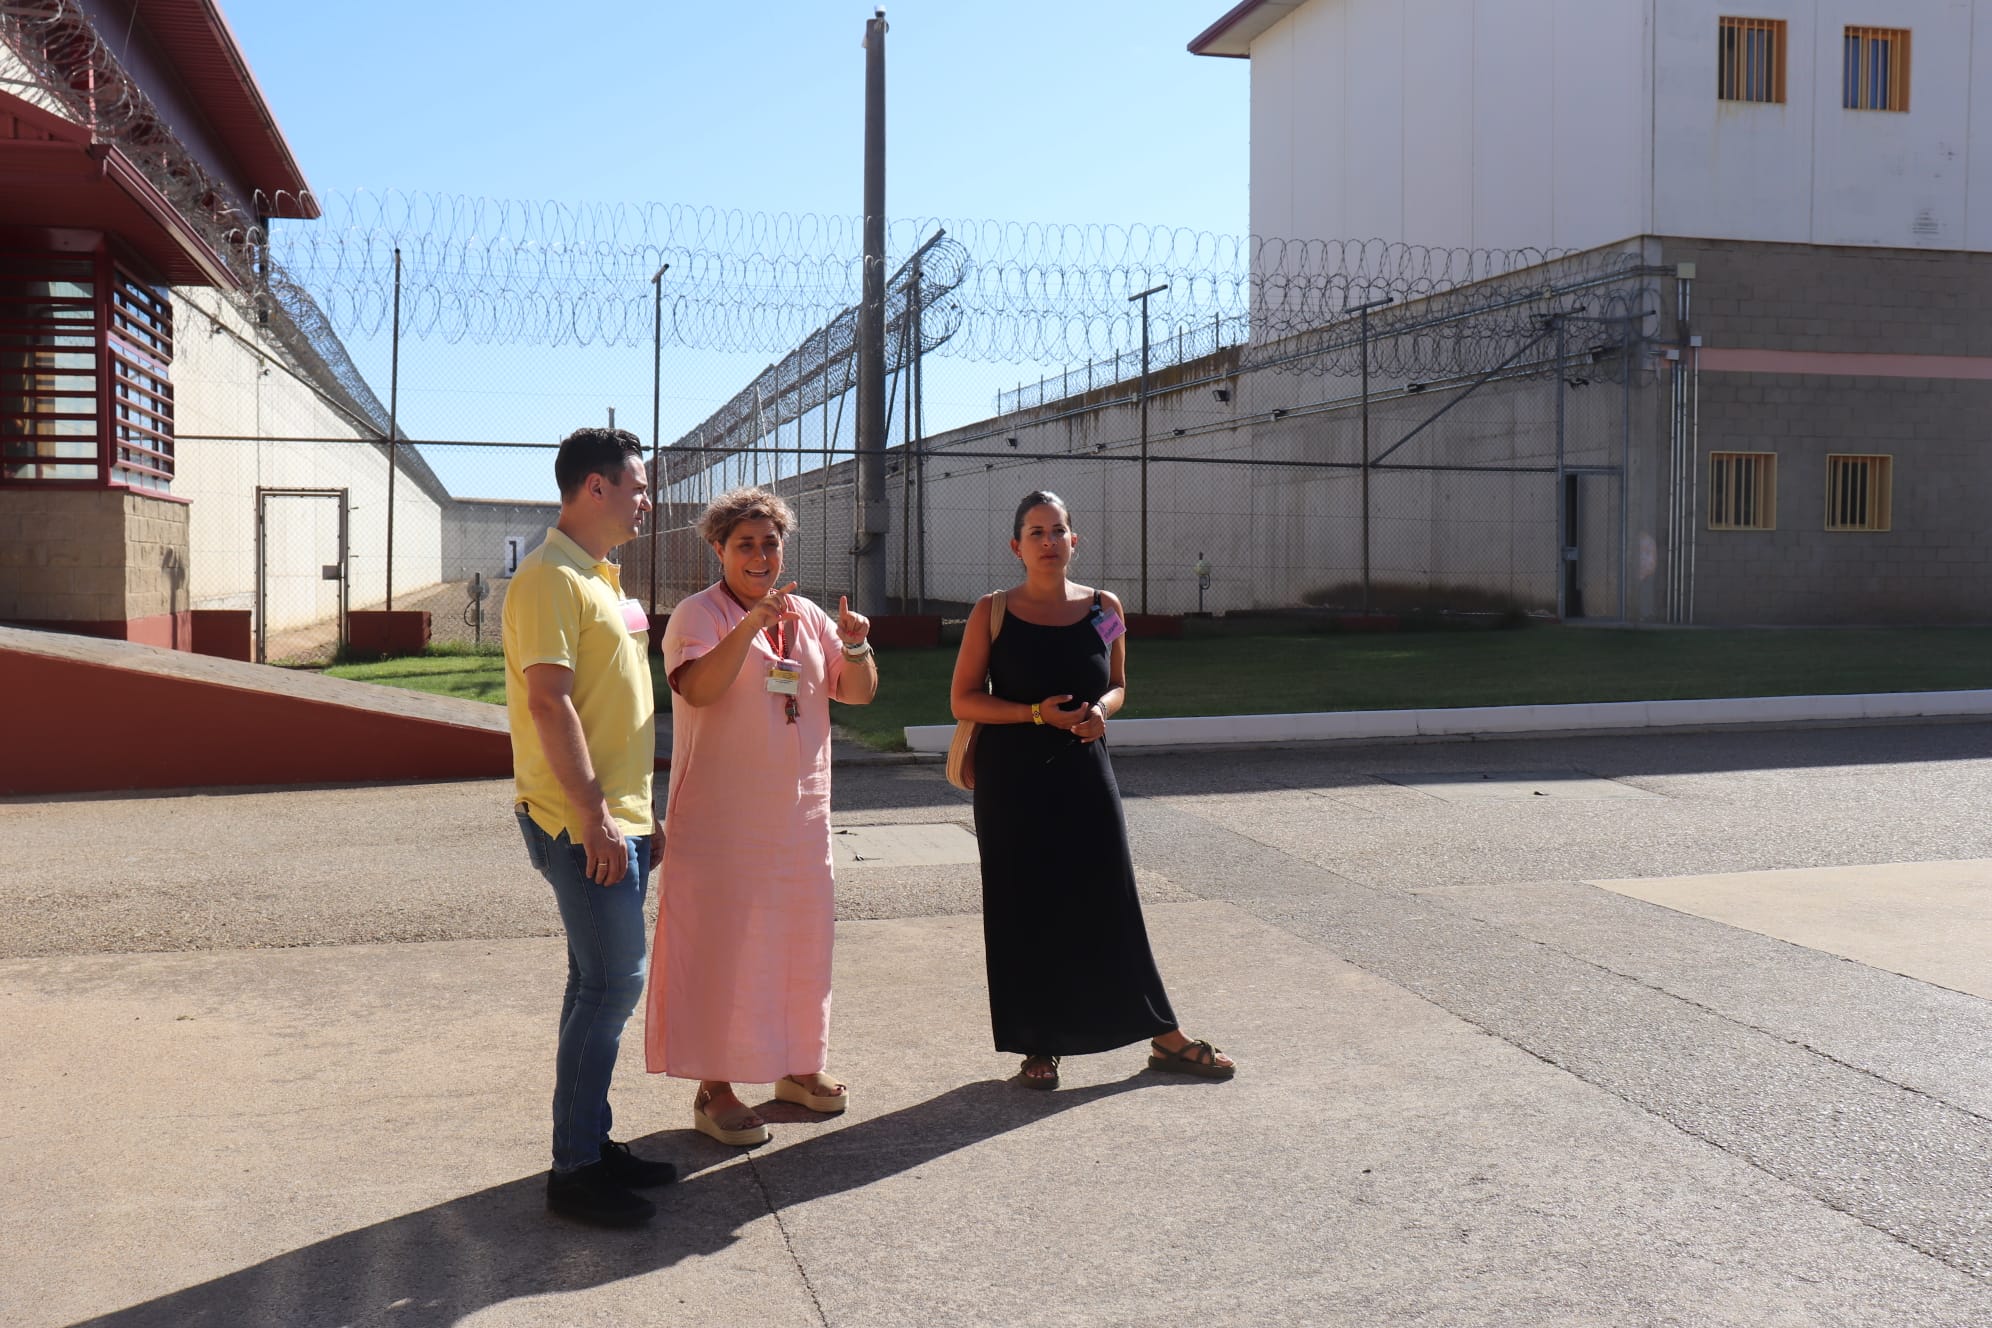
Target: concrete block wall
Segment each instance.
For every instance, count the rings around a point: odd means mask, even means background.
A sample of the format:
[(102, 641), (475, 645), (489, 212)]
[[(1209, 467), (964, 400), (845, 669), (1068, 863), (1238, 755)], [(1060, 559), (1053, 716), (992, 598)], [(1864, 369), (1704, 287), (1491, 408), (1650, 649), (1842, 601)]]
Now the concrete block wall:
[(0, 620), (52, 626), (71, 625), (79, 632), (167, 644), (177, 643), (188, 604), (188, 506), (182, 503), (130, 490), (0, 488)]
[[(1805, 373), (1707, 372), (1700, 376), (1694, 620), (1703, 624), (1992, 623), (1992, 565), (1982, 536), (1986, 513), (1992, 510), (1992, 451), (1985, 446), (1985, 420), (1992, 417), (1992, 382), (1972, 375), (1992, 372), (1992, 254), (1842, 248), (1665, 240), (1665, 261), (1697, 264), (1692, 326), (1707, 351), (1768, 350), (1812, 355)], [(1777, 453), (1777, 531), (1708, 531), (1708, 455), (1730, 450)], [(1892, 455), (1891, 529), (1884, 532), (1826, 531), (1826, 457), (1835, 453)], [(1878, 365), (1845, 356), (1930, 357), (1931, 377), (1896, 376), (1916, 369), (1914, 361), (1894, 361), (1887, 375), (1857, 372)]]
[(1816, 246), (1668, 238), (1662, 242), (1666, 265), (1692, 261), (1697, 267), (1692, 321), (1708, 345), (1817, 352), (1992, 356), (1992, 324), (1983, 315), (1992, 304), (1992, 253)]
[[(1992, 509), (1992, 454), (1978, 440), (1978, 423), (1992, 416), (1992, 383), (1787, 375), (1718, 375), (1703, 378), (1701, 443), (1704, 460), (1695, 585), (1697, 621), (1743, 623), (1951, 623), (1992, 621), (1992, 552), (1983, 539), (1984, 515)], [(1707, 531), (1706, 454), (1721, 450), (1766, 451), (1777, 454), (1778, 530), (1766, 531)], [(1891, 529), (1879, 532), (1825, 530), (1827, 456), (1836, 453), (1892, 455)]]

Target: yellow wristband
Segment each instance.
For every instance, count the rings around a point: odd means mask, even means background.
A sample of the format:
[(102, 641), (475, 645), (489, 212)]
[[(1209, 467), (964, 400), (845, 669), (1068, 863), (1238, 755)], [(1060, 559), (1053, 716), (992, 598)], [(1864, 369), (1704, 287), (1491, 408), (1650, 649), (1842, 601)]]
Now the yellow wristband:
[(1045, 722), (1041, 709), (1041, 703), (1033, 702), (1030, 707), (1031, 711), (1032, 721), (1035, 725), (1043, 726)]

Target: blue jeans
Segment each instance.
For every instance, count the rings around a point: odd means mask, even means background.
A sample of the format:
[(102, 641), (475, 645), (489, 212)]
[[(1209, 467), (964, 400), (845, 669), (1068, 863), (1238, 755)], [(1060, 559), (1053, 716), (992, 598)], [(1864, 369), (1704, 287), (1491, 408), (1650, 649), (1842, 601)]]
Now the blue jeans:
[(566, 832), (551, 837), (521, 811), (518, 818), (530, 860), (552, 886), (567, 936), (568, 975), (559, 1028), (553, 1106), (553, 1168), (564, 1173), (599, 1161), (601, 1148), (609, 1136), (613, 1117), (607, 1098), (624, 1027), (643, 992), (646, 974), (645, 902), (649, 878), (650, 836), (628, 836), (629, 864), (623, 879), (607, 887), (587, 879), (585, 848), (572, 842)]

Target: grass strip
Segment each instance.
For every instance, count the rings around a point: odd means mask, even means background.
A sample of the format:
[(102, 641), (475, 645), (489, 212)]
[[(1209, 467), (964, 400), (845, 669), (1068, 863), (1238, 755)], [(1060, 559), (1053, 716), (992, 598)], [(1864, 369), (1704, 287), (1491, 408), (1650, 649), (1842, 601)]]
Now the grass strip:
[[(1133, 641), (1129, 653), (1129, 699), (1123, 715), (1132, 718), (1992, 688), (1992, 628), (1758, 629), (1602, 629), (1539, 627), (1526, 630), (1265, 636)], [(947, 699), (954, 649), (881, 651), (882, 694), (870, 707), (834, 707), (834, 719), (852, 737), (878, 750), (903, 750), (906, 725), (950, 723)], [(334, 665), (328, 674), (495, 703), (503, 702), (503, 658), (486, 653), (443, 652), (376, 663)], [(669, 706), (660, 668), (652, 662), (660, 706)]]

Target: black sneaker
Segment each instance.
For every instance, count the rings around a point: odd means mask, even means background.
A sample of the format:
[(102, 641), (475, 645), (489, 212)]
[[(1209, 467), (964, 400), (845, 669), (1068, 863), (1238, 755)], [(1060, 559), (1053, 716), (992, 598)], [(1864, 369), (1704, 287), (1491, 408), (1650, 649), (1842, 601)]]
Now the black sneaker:
[(617, 1184), (634, 1189), (652, 1188), (672, 1183), (678, 1179), (677, 1167), (669, 1162), (648, 1160), (636, 1156), (627, 1144), (609, 1140), (603, 1142), (600, 1153), (601, 1164), (608, 1178)]
[(608, 1227), (624, 1227), (642, 1224), (655, 1216), (657, 1206), (614, 1181), (606, 1163), (596, 1163), (565, 1174), (549, 1172), (547, 1182), (547, 1207), (549, 1211), (590, 1224)]

